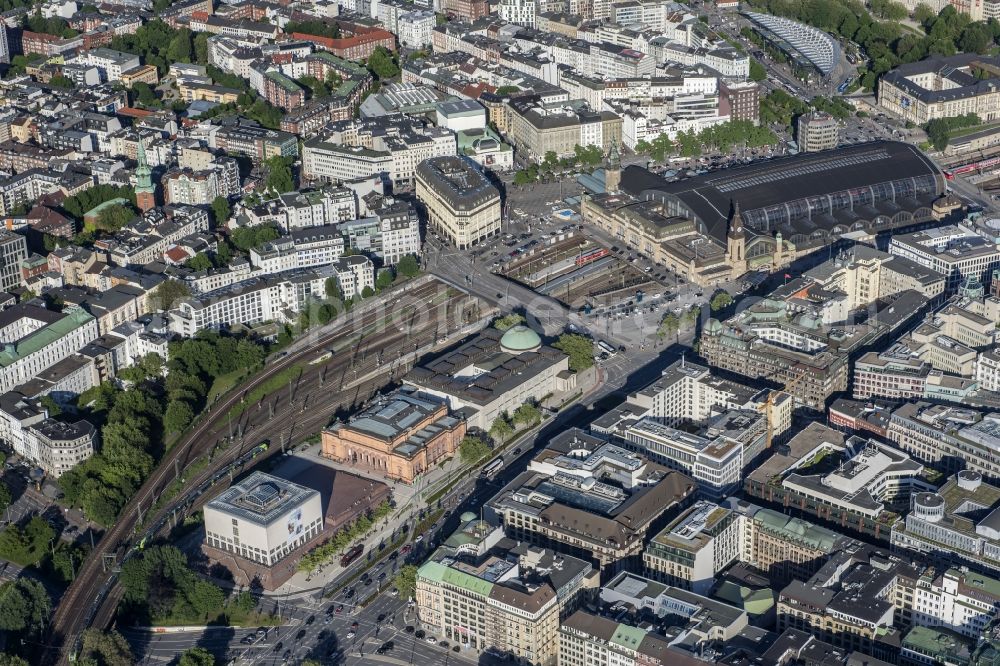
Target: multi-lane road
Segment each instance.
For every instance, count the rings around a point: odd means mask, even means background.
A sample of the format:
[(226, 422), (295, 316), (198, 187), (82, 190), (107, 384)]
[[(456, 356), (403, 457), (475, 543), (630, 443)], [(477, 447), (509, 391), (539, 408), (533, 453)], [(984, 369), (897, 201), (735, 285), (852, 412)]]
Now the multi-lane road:
[[(87, 626), (106, 626), (113, 616), (115, 580), (114, 569), (106, 569), (103, 554), (113, 554), (121, 561), (144, 533), (142, 526), (166, 525), (163, 519), (180, 507), (193, 508), (186, 490), (198, 488), (262, 441), (272, 442), (268, 455), (318, 432), (337, 410), (355, 408), (388, 382), (404, 373), (418, 353), (427, 351), (463, 325), (463, 312), (469, 312), (467, 295), (430, 280), (403, 293), (389, 292), (385, 308), (371, 308), (359, 315), (347, 317), (333, 333), (315, 339), (314, 344), (273, 361), (262, 373), (213, 405), (195, 425), (191, 432), (169, 451), (162, 462), (124, 510), (118, 522), (106, 532), (93, 555), (87, 559), (58, 606), (50, 626), (50, 646), (44, 662), (67, 661), (79, 635)], [(151, 506), (180, 471), (224, 441), (233, 442), (200, 473), (187, 480), (177, 502), (163, 507), (153, 516), (148, 515)], [(303, 369), (297, 381), (254, 404), (245, 405), (234, 421), (230, 413), (249, 393), (275, 375), (296, 365)]]

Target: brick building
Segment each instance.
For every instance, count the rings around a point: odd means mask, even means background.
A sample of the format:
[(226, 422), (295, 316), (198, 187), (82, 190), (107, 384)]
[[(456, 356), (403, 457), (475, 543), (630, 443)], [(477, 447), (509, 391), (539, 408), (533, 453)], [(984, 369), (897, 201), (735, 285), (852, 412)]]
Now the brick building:
[(339, 462), (351, 465), (358, 469), (381, 474), (386, 478), (411, 483), (421, 474), (436, 464), (454, 455), (466, 431), (465, 419), (450, 414), (446, 401), (408, 389), (402, 389), (377, 402), (345, 423), (338, 423), (322, 432), (322, 454)]

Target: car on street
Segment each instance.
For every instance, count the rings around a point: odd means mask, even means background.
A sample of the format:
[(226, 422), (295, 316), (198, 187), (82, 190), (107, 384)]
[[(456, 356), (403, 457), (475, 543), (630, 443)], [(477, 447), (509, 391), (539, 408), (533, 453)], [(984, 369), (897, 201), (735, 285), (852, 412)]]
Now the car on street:
[(351, 627), (352, 629), (357, 630), (359, 626), (359, 624), (357, 621), (353, 621), (355, 622), (352, 622)]
[(306, 634), (307, 633), (305, 629), (301, 629), (296, 635), (296, 640), (301, 640)]
[(342, 604), (337, 606), (335, 611), (338, 615), (342, 613), (344, 608)]
[(353, 631), (349, 631), (346, 636), (347, 639), (352, 639), (356, 636), (356, 632), (352, 630)]
[(411, 625), (407, 625), (404, 630), (407, 633), (414, 633), (414, 627)]
[(276, 654), (277, 653), (281, 651), (283, 647), (283, 642), (279, 641), (274, 646), (273, 650)]
[(307, 619), (305, 623), (308, 626), (313, 624), (315, 620), (315, 615), (310, 615)]
[(384, 613), (380, 613), (377, 617), (377, 622), (380, 623), (384, 621), (386, 619), (387, 615)]
[(425, 640), (426, 640), (427, 643), (432, 644), (436, 644), (437, 640), (432, 636), (427, 636)]

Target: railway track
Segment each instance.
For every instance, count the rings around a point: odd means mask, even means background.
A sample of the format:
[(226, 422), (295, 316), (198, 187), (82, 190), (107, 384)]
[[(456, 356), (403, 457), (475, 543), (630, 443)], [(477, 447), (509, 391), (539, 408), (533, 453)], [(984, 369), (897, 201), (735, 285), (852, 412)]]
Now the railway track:
[[(442, 291), (441, 282), (429, 281), (396, 298), (393, 318), (402, 309), (406, 325), (381, 331), (374, 330), (387, 316), (379, 309), (374, 309), (348, 321), (354, 325), (346, 330), (339, 329), (319, 338), (308, 347), (271, 363), (263, 372), (236, 391), (216, 401), (183, 439), (170, 449), (144, 484), (123, 510), (119, 519), (104, 535), (94, 551), (83, 564), (76, 578), (63, 596), (52, 618), (48, 644), (40, 659), (41, 663), (67, 663), (80, 633), (88, 626), (105, 626), (111, 621), (119, 595), (114, 572), (106, 569), (104, 555), (127, 556), (133, 538), (140, 524), (158, 525), (172, 508), (162, 507), (152, 516), (142, 516), (143, 507), (149, 510), (176, 477), (177, 472), (212, 450), (233, 425), (228, 416), (233, 407), (242, 403), (251, 392), (273, 376), (296, 365), (306, 364), (295, 388), (286, 396), (280, 390), (268, 397), (275, 401), (268, 409), (266, 420), (262, 418), (261, 407), (245, 406), (236, 425), (241, 434), (241, 445), (227, 450), (194, 478), (185, 482), (185, 488), (198, 486), (245, 454), (245, 442), (265, 440), (274, 427), (264, 427), (271, 419), (278, 425), (277, 434), (285, 427), (284, 409), (278, 410), (283, 399), (285, 408), (294, 408), (295, 393), (303, 388), (322, 388), (336, 379), (341, 387), (362, 375), (394, 359), (382, 359), (382, 351), (414, 336), (413, 326), (420, 325), (416, 335), (436, 335), (441, 323), (434, 318), (419, 318), (418, 306)], [(293, 417), (289, 442), (296, 433), (300, 439), (312, 433), (306, 429), (330, 416), (330, 411), (316, 407), (304, 422), (298, 434)], [(326, 348), (341, 341), (341, 351), (331, 355), (327, 363), (310, 366), (305, 363), (327, 353)], [(458, 294), (445, 298), (445, 315), (453, 302)], [(363, 399), (359, 386), (354, 389), (353, 403)], [(414, 312), (407, 318), (404, 311), (411, 306)], [(365, 382), (365, 388), (371, 390), (376, 382)], [(327, 379), (320, 384), (320, 373)]]

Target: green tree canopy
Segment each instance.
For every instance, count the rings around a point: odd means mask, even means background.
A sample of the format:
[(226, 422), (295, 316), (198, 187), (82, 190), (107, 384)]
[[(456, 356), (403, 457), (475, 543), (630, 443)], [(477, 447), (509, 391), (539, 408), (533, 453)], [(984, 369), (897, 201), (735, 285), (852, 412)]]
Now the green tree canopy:
[(400, 71), (398, 64), (398, 56), (383, 46), (377, 46), (369, 57), (367, 63), (369, 70), (380, 80), (390, 79), (398, 75)]
[(537, 406), (526, 402), (517, 408), (512, 415), (512, 420), (516, 423), (530, 426), (539, 422), (541, 418), (541, 412)]
[(23, 577), (0, 586), (0, 630), (17, 632), (29, 637), (39, 635), (47, 623), (51, 609), (51, 601), (44, 587), (36, 580)]
[(491, 425), (489, 432), (492, 437), (499, 442), (503, 442), (514, 432), (514, 428), (507, 419), (502, 416), (498, 416)]
[(560, 336), (553, 346), (567, 354), (569, 357), (569, 369), (575, 372), (580, 372), (593, 366), (594, 362), (594, 342), (590, 338), (577, 334), (567, 333)]
[(733, 303), (733, 298), (726, 290), (721, 290), (713, 295), (710, 305), (711, 310), (714, 312), (724, 309)]
[(188, 650), (182, 654), (177, 666), (215, 666), (216, 662), (214, 655), (204, 648), (196, 647)]
[(222, 196), (218, 196), (211, 202), (211, 207), (215, 224), (218, 225), (224, 224), (230, 217), (231, 213), (230, 207), (227, 199)]
[(265, 161), (268, 172), (265, 182), (265, 188), (270, 191), (280, 194), (293, 191), (295, 187), (294, 181), (291, 169), (292, 159), (288, 157), (278, 156), (274, 156)]
[(461, 441), (459, 447), (459, 452), (462, 462), (468, 464), (477, 462), (490, 454), (490, 449), (487, 444), (477, 437), (471, 436), (466, 436)]
[(493, 327), (500, 331), (506, 331), (515, 326), (524, 323), (526, 320), (523, 315), (516, 313), (511, 313), (502, 317), (501, 317), (493, 322)]
[(191, 291), (187, 284), (178, 280), (171, 279), (167, 279), (155, 288), (152, 294), (152, 303), (157, 310), (164, 311), (170, 310), (180, 301), (191, 296)]
[(123, 636), (116, 631), (105, 632), (95, 629), (88, 629), (83, 632), (81, 643), (81, 650), (78, 661), (87, 664), (93, 664), (101, 666), (131, 666), (135, 661), (130, 646)]
[(417, 567), (409, 564), (401, 567), (397, 572), (394, 581), (395, 587), (398, 589), (400, 598), (404, 599), (413, 598), (415, 591)]
[(420, 271), (417, 259), (414, 255), (409, 254), (402, 257), (396, 267), (397, 273), (407, 279), (414, 277), (419, 274)]

